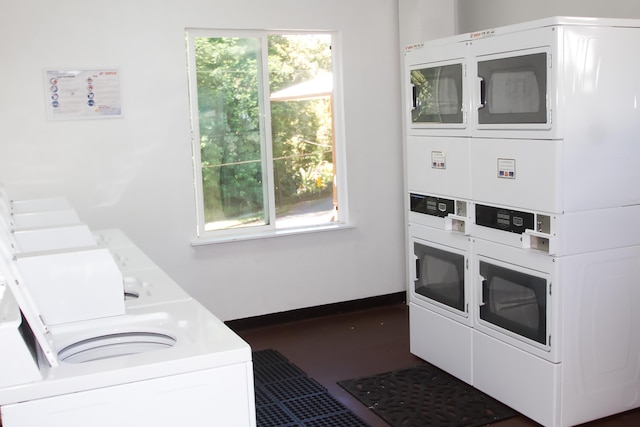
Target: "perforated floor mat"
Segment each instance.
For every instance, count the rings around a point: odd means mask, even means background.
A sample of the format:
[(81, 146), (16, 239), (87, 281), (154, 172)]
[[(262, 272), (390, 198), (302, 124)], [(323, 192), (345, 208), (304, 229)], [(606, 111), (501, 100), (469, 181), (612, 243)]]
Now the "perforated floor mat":
[(362, 420), (329, 394), (325, 388), (275, 350), (264, 350), (253, 353), (253, 357), (256, 403), (257, 427), (369, 427)]
[(485, 425), (516, 416), (515, 411), (460, 380), (432, 365), (426, 363), (416, 367), (363, 378), (337, 382), (345, 389), (393, 427), (425, 426), (436, 427), (468, 427)]

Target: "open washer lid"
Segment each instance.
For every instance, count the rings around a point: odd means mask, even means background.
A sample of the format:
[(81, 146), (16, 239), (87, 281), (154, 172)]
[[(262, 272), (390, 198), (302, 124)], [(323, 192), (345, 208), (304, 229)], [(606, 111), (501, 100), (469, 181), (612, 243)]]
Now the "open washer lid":
[(23, 294), (28, 293), (39, 315), (44, 323), (51, 326), (59, 324), (80, 322), (125, 314), (122, 274), (109, 250), (105, 248), (79, 248), (68, 251), (64, 250), (58, 251), (14, 254), (13, 263), (17, 269), (14, 276), (19, 282)]
[(48, 327), (39, 315), (35, 306), (29, 297), (28, 293), (23, 293), (19, 282), (14, 275), (15, 271), (10, 266), (3, 257), (0, 257), (0, 277), (3, 276), (17, 303), (24, 319), (27, 323), (33, 333), (35, 343), (46, 360), (51, 367), (55, 367), (59, 364)]
[(4, 275), (25, 319), (30, 327), (41, 354), (52, 367), (58, 366), (59, 360), (50, 327), (58, 324), (73, 323), (125, 314), (122, 275), (108, 249), (104, 248), (87, 248), (74, 250), (12, 255), (5, 249), (1, 257), (0, 273)]

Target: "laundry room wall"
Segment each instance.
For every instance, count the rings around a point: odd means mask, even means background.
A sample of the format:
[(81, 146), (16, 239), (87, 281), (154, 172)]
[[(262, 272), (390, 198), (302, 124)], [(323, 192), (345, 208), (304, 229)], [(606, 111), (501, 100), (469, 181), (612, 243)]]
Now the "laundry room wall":
[[(0, 111), (0, 181), (15, 200), (60, 195), (68, 198), (91, 229), (120, 228), (183, 287), (221, 319), (228, 320), (398, 292), (406, 288), (403, 229), (402, 152), (400, 120), (398, 13), (398, 0), (329, 0), (316, 2), (288, 0), (188, 0), (159, 2), (150, 0), (26, 0), (8, 0), (0, 17), (1, 96)], [(184, 31), (188, 28), (327, 29), (341, 32), (348, 192), (352, 229), (193, 247), (196, 225)], [(44, 69), (117, 68), (121, 75), (123, 115), (122, 119), (48, 121), (45, 112)]]
[(607, 1), (595, 0), (539, 0), (535, 1), (523, 0), (457, 0), (457, 29), (459, 33), (464, 33), (481, 30), (553, 16), (609, 17), (610, 18), (640, 18), (640, 3), (635, 0), (611, 0)]
[(457, 5), (456, 1), (446, 0), (398, 0), (399, 16), (399, 39), (401, 47), (428, 40), (450, 36), (456, 34), (456, 9)]

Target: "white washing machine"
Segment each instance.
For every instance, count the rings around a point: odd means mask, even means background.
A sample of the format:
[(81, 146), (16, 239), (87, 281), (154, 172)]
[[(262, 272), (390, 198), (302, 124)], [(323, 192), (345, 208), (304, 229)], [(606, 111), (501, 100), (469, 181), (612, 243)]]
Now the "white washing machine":
[(130, 309), (143, 306), (190, 299), (190, 295), (154, 263), (137, 247), (130, 240), (127, 245), (114, 248), (105, 248), (103, 244), (98, 245), (95, 236), (84, 223), (79, 225), (42, 228), (32, 228), (11, 232), (6, 232), (0, 227), (0, 245), (7, 249), (7, 253), (18, 258), (28, 257), (32, 258), (37, 255), (52, 255), (56, 252), (61, 253), (81, 252), (88, 249), (108, 249), (122, 274), (122, 285), (125, 301), (125, 308)]
[(14, 200), (10, 197), (3, 184), (0, 182), (0, 204), (11, 213), (19, 214), (43, 211), (60, 210), (66, 210), (73, 208), (67, 199), (63, 197), (49, 197), (32, 199)]
[(171, 302), (183, 301), (193, 299), (187, 292), (159, 267), (150, 268), (127, 272), (123, 272), (123, 283), (125, 303), (125, 309), (129, 312), (133, 312), (136, 308), (156, 305), (160, 305)]
[[(48, 328), (31, 330), (35, 337), (39, 336), (50, 347), (42, 348), (36, 339), (28, 340), (28, 326), (22, 318), (20, 330), (14, 329), (13, 339), (21, 344), (21, 353), (11, 351), (21, 364), (28, 362), (30, 366), (22, 366), (22, 375), (6, 385), (5, 372), (0, 390), (0, 412), (4, 427), (17, 427), (43, 425), (55, 427), (91, 426), (173, 426), (177, 425), (204, 426), (212, 423), (228, 426), (255, 426), (255, 414), (251, 354), (249, 346), (193, 299), (165, 305), (139, 309), (136, 314), (58, 325)], [(2, 360), (15, 373), (17, 360)], [(3, 305), (11, 293), (5, 289)], [(50, 353), (51, 361), (44, 358), (42, 353)]]
[(4, 280), (0, 286), (0, 338), (4, 349), (0, 371), (0, 412), (4, 427), (32, 425), (69, 426), (86, 426), (88, 421), (95, 426), (184, 425), (206, 425), (213, 420), (227, 426), (255, 426), (252, 366), (249, 346), (193, 299), (137, 307), (124, 313), (125, 303), (122, 297), (122, 277), (108, 250), (101, 248), (71, 253), (28, 255), (12, 260), (2, 258)]
[(16, 201), (10, 200), (4, 187), (0, 183), (0, 239), (9, 249), (12, 253), (35, 252), (83, 247), (96, 246), (97, 242), (88, 226), (81, 222), (77, 214), (65, 198), (47, 198)]
[(80, 224), (58, 226), (15, 229), (10, 229), (5, 224), (0, 226), (0, 244), (6, 245), (12, 253), (42, 252), (43, 251), (60, 250), (84, 247), (96, 247), (97, 243), (89, 227), (85, 224), (79, 223)]
[(140, 248), (136, 246), (122, 230), (116, 229), (95, 230), (94, 237), (99, 247), (108, 248), (123, 276), (123, 281), (126, 309), (130, 310), (140, 307), (161, 304), (168, 302), (188, 300), (192, 297), (178, 284), (152, 261)]
[[(0, 253), (0, 357), (0, 420), (4, 427), (45, 425), (57, 427), (103, 426), (180, 425), (201, 426), (215, 424), (243, 427), (256, 425), (251, 350), (247, 344), (197, 302), (191, 298), (119, 230), (91, 234), (85, 246), (56, 247), (57, 238), (74, 236), (77, 225), (70, 216), (73, 226), (62, 226), (60, 213), (75, 212), (71, 209), (50, 210), (50, 202), (34, 201), (20, 204), (4, 203), (10, 221), (4, 224)], [(28, 225), (45, 228), (15, 227), (15, 217), (28, 218)], [(25, 231), (24, 237), (16, 239), (16, 230)], [(123, 282), (126, 295), (135, 297), (123, 299)]]
[(9, 222), (17, 216), (29, 218), (30, 227), (15, 227), (0, 216), (0, 244), (5, 246), (12, 255), (34, 253), (46, 251), (71, 251), (81, 248), (90, 248), (105, 247), (109, 250), (123, 275), (123, 283), (126, 309), (190, 299), (189, 295), (162, 270), (120, 230), (114, 229), (91, 231), (87, 225), (83, 223), (60, 225), (54, 219), (54, 215), (62, 215), (63, 219), (66, 211), (74, 214), (61, 223), (73, 222), (77, 216), (65, 198), (57, 197), (15, 201), (10, 199), (4, 187), (0, 184), (0, 205), (4, 205), (5, 212), (9, 212)]
[(0, 184), (0, 223), (4, 223), (10, 229), (21, 228), (44, 227), (54, 226), (71, 225), (82, 223), (77, 213), (65, 198), (57, 197), (22, 200), (11, 200), (2, 184)]
[(12, 213), (0, 212), (3, 217), (3, 221), (12, 229), (32, 228), (39, 228), (55, 226), (73, 225), (82, 223), (75, 209), (65, 209), (63, 210), (51, 210), (34, 212), (18, 213)]

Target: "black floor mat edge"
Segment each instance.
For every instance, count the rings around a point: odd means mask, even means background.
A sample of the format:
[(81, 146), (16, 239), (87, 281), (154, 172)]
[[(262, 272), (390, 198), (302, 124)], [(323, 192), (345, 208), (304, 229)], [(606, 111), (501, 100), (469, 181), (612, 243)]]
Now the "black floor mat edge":
[(257, 427), (368, 427), (368, 425), (337, 400), (331, 396), (325, 388), (275, 350), (270, 349), (253, 352), (253, 361), (256, 407)]

